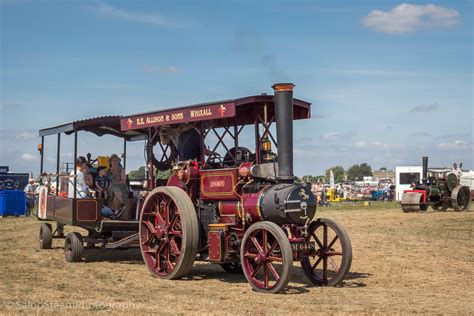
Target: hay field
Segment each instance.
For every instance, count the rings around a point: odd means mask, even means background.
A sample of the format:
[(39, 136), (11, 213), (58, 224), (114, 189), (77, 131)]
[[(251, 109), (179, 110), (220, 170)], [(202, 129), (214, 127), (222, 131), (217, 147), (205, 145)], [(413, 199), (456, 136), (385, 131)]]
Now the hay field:
[[(225, 273), (219, 266), (206, 263), (197, 263), (187, 279), (172, 281), (159, 280), (150, 276), (138, 250), (85, 250), (85, 260), (80, 263), (66, 263), (62, 252), (63, 240), (55, 238), (52, 250), (38, 250), (37, 237), (39, 222), (32, 218), (0, 218), (0, 313), (25, 313), (66, 312), (76, 314), (110, 311), (117, 313), (161, 313), (264, 314), (389, 313), (471, 314), (474, 310), (472, 295), (474, 291), (474, 212), (440, 212), (405, 214), (398, 208), (383, 209), (370, 207), (345, 210), (318, 209), (319, 217), (333, 217), (345, 226), (351, 238), (354, 256), (350, 275), (341, 287), (314, 287), (309, 284), (299, 266), (295, 266), (293, 279), (285, 294), (267, 295), (253, 292), (243, 276)], [(74, 227), (67, 227), (66, 231), (71, 231)]]

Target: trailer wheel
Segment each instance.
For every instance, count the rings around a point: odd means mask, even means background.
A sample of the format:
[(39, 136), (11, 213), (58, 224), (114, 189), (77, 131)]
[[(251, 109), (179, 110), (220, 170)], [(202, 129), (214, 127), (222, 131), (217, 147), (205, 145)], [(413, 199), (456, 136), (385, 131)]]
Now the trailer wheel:
[(66, 261), (71, 262), (79, 262), (82, 260), (83, 254), (83, 250), (84, 248), (81, 234), (76, 232), (71, 232), (66, 235), (64, 250)]
[(293, 266), (293, 255), (290, 243), (286, 234), (279, 226), (272, 222), (264, 221), (253, 224), (246, 232), (242, 240), (241, 253), (241, 261), (244, 274), (247, 280), (255, 291), (266, 293), (277, 293), (283, 290), (287, 285), (290, 279)]
[(239, 262), (232, 262), (230, 263), (223, 263), (219, 265), (223, 268), (224, 272), (225, 271), (229, 273), (241, 274), (243, 272), (241, 263)]
[(52, 235), (52, 228), (51, 224), (47, 223), (41, 223), (39, 234), (39, 248), (42, 249), (51, 249), (53, 236)]
[(304, 272), (311, 282), (316, 285), (323, 285), (332, 286), (340, 284), (350, 269), (352, 260), (352, 246), (348, 234), (342, 226), (333, 220), (325, 218), (321, 218), (316, 221), (311, 223), (308, 230), (309, 234), (307, 241), (316, 242), (316, 251), (311, 255), (302, 257), (301, 265)]
[(140, 246), (143, 259), (149, 270), (153, 276), (165, 279), (174, 279), (181, 278), (191, 270), (198, 250), (199, 234), (199, 226), (195, 208), (191, 200), (185, 191), (177, 187), (158, 187), (151, 192), (145, 200), (140, 217), (139, 236)]

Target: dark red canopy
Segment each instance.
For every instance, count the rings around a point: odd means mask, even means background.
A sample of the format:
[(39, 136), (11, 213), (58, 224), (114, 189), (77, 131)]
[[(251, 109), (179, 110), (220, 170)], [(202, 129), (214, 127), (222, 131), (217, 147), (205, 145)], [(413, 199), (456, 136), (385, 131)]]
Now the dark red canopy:
[[(273, 95), (258, 95), (241, 98), (193, 105), (158, 111), (126, 116), (121, 117), (121, 130), (126, 131), (137, 130), (165, 125), (212, 120), (215, 127), (233, 124), (243, 125), (254, 124), (256, 115), (255, 114), (260, 112), (266, 104), (269, 117), (272, 117), (274, 113), (274, 104)], [(293, 99), (293, 115), (295, 120), (310, 118), (310, 109), (311, 103), (297, 99)]]

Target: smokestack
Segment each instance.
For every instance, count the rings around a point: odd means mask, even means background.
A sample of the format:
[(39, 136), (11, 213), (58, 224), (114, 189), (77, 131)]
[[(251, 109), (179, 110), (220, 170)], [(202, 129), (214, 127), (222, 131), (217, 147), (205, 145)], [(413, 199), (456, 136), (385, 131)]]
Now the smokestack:
[(277, 127), (276, 127), (278, 147), (278, 175), (277, 180), (283, 182), (293, 182), (295, 178), (293, 172), (293, 89), (295, 85), (291, 83), (278, 83), (271, 86), (274, 90), (274, 98), (275, 116)]
[(428, 158), (427, 156), (423, 156), (422, 159), (422, 178), (424, 181), (427, 180), (427, 176), (428, 162)]

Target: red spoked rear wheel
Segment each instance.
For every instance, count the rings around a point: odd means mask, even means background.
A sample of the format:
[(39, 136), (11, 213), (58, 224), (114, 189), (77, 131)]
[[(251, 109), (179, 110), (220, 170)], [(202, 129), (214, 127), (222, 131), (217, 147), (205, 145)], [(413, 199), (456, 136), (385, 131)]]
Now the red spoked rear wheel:
[(149, 194), (144, 203), (140, 217), (139, 237), (142, 256), (145, 263), (152, 274), (157, 277), (167, 279), (174, 279), (182, 277), (191, 270), (197, 252), (198, 244), (198, 222), (194, 206), (186, 192), (179, 188), (175, 187), (160, 187), (155, 189)]
[(352, 249), (350, 240), (347, 233), (343, 227), (333, 220), (325, 218), (321, 218), (310, 224), (308, 230), (309, 234), (307, 241), (315, 243), (316, 247), (315, 252), (302, 258), (301, 263), (304, 272), (311, 282), (317, 285), (326, 285), (333, 286), (341, 283), (345, 276), (349, 272), (352, 260)]
[(287, 236), (279, 226), (272, 222), (264, 221), (253, 224), (246, 232), (243, 238), (241, 248), (241, 253), (242, 269), (247, 280), (255, 291), (269, 293), (277, 293), (284, 289), (290, 280), (293, 261), (292, 249)]

